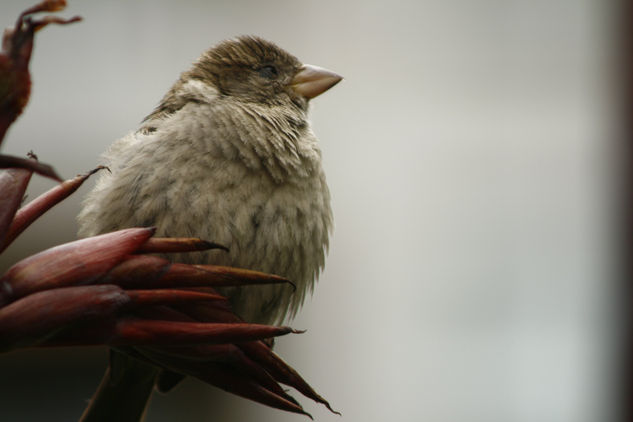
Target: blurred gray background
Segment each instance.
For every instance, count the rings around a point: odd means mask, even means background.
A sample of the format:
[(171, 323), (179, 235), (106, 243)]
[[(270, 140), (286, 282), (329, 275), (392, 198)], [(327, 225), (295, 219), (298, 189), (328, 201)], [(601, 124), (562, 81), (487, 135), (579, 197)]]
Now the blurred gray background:
[[(617, 152), (610, 62), (613, 9), (602, 0), (532, 0), (280, 1), (72, 1), (62, 16), (82, 15), (86, 21), (66, 27), (49, 27), (38, 33), (32, 64), (33, 94), (25, 113), (10, 130), (2, 152), (21, 155), (32, 149), (67, 178), (97, 166), (100, 153), (114, 140), (135, 128), (177, 77), (202, 51), (222, 39), (241, 34), (257, 34), (274, 41), (306, 62), (338, 71), (346, 80), (313, 102), (312, 121), (320, 141), (333, 198), (336, 227), (326, 268), (313, 298), (292, 325), (309, 331), (278, 340), (278, 352), (343, 414), (341, 418), (306, 400), (300, 400), (317, 421), (552, 422), (591, 422), (612, 420), (613, 303), (614, 206)], [(4, 421), (76, 421), (96, 385), (107, 362), (104, 348), (23, 351), (0, 356), (0, 419)], [(235, 398), (190, 379), (171, 394), (153, 398), (148, 421), (298, 421), (306, 419)], [(0, 271), (22, 257), (75, 237), (75, 218), (85, 187), (34, 225), (0, 258)], [(32, 1), (2, 0), (0, 26), (7, 27)], [(34, 176), (29, 192), (30, 198), (53, 186), (53, 182)]]

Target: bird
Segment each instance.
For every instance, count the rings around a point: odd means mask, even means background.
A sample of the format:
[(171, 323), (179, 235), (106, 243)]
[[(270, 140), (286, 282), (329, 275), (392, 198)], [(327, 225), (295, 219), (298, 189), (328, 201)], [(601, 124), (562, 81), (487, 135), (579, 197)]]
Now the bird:
[[(291, 280), (297, 288), (277, 284), (226, 288), (220, 292), (228, 298), (234, 312), (246, 322), (275, 324), (294, 317), (309, 294), (324, 266), (333, 224), (330, 195), (323, 168), (321, 148), (308, 118), (309, 102), (341, 81), (341, 76), (329, 70), (304, 63), (272, 42), (250, 35), (223, 40), (204, 52), (177, 80), (136, 130), (114, 142), (101, 158), (110, 171), (101, 174), (94, 187), (84, 200), (78, 218), (80, 237), (88, 237), (130, 227), (153, 226), (160, 237), (201, 237), (225, 246), (229, 251), (215, 250), (170, 256), (171, 260), (184, 263), (224, 265), (275, 274)], [(120, 360), (129, 358), (115, 355)]]

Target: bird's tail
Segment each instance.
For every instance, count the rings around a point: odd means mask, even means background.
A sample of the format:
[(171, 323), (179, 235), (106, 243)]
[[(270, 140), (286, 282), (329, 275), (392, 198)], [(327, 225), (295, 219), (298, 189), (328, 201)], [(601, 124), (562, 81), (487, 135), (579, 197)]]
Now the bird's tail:
[(156, 380), (160, 370), (156, 367), (133, 358), (126, 354), (111, 350), (110, 365), (106, 371), (98, 388), (80, 419), (80, 422), (138, 422), (143, 420)]

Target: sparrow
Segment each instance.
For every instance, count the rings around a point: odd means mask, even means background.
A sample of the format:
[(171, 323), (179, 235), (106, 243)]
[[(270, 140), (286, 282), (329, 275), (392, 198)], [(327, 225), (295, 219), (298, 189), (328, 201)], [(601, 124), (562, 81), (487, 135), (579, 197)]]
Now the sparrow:
[(114, 143), (102, 157), (111, 172), (102, 174), (95, 187), (85, 200), (79, 216), (79, 236), (86, 237), (129, 227), (156, 226), (157, 236), (201, 237), (226, 246), (230, 252), (218, 251), (177, 256), (177, 260), (187, 263), (225, 265), (272, 273), (288, 278), (296, 284), (296, 293), (283, 284), (234, 289), (228, 293), (235, 312), (250, 323), (279, 323), (286, 315), (294, 317), (323, 267), (332, 223), (329, 192), (321, 162), (321, 150), (307, 118), (309, 101), (340, 81), (340, 76), (327, 70), (305, 64), (274, 44), (254, 36), (243, 36), (222, 42), (202, 54), (189, 70), (184, 72), (138, 129)]
[(194, 264), (225, 265), (276, 274), (293, 281), (296, 291), (286, 285), (269, 285), (229, 288), (222, 291), (230, 301), (233, 311), (247, 322), (273, 324), (295, 316), (323, 268), (333, 222), (329, 192), (321, 161), (322, 153), (307, 116), (310, 100), (328, 90), (342, 79), (338, 74), (319, 67), (305, 64), (273, 43), (255, 36), (241, 36), (221, 42), (203, 53), (166, 93), (158, 105), (142, 122), (139, 128), (113, 143), (103, 156), (103, 162), (111, 171), (102, 173), (95, 186), (85, 199), (78, 217), (80, 237), (88, 237), (129, 227), (154, 226), (160, 237), (199, 237), (226, 246), (229, 251), (216, 250), (169, 256), (173, 261)]

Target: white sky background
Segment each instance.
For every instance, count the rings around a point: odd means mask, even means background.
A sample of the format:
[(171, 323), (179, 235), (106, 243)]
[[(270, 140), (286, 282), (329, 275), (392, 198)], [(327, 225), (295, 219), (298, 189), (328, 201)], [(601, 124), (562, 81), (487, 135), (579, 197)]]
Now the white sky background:
[[(98, 165), (98, 155), (114, 140), (135, 128), (177, 77), (204, 49), (226, 37), (253, 33), (274, 41), (303, 60), (340, 72), (346, 80), (313, 102), (312, 121), (321, 143), (334, 206), (336, 227), (326, 268), (313, 298), (292, 325), (309, 332), (279, 339), (277, 351), (344, 415), (342, 419), (301, 398), (317, 421), (552, 422), (609, 421), (612, 325), (612, 217), (615, 144), (610, 118), (613, 99), (608, 95), (610, 11), (602, 0), (472, 1), (231, 1), (72, 1), (64, 16), (80, 14), (86, 21), (66, 27), (49, 27), (38, 33), (32, 64), (33, 92), (30, 104), (3, 144), (3, 153), (23, 154), (32, 149), (67, 178)], [(297, 421), (303, 418), (223, 395), (212, 404), (206, 401), (213, 389), (190, 380), (172, 394), (154, 399), (148, 421), (246, 420)], [(0, 419), (66, 421), (78, 417), (99, 376), (77, 391), (65, 386), (46, 393), (48, 378), (25, 372), (21, 382), (34, 385), (28, 406), (9, 380), (0, 378)], [(0, 258), (0, 271), (22, 256), (74, 238), (80, 198), (88, 191), (86, 187), (38, 222)], [(57, 353), (29, 352), (0, 356), (0, 366), (37, 365), (61, 368), (50, 376), (72, 380), (78, 365), (106, 366), (104, 353), (63, 351)], [(0, 6), (0, 26), (7, 27), (30, 2), (6, 0)], [(30, 197), (52, 186), (52, 182), (34, 176)]]

